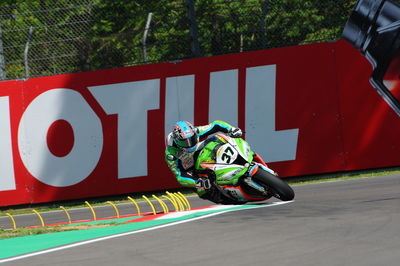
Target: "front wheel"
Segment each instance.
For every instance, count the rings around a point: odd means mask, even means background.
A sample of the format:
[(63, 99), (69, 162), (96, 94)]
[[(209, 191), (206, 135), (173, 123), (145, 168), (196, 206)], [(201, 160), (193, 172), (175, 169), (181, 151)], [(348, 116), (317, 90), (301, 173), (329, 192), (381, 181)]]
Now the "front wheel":
[(285, 182), (279, 178), (272, 174), (266, 171), (260, 167), (258, 171), (254, 174), (252, 178), (257, 182), (262, 185), (265, 186), (269, 193), (273, 196), (283, 201), (289, 201), (293, 199), (295, 195), (295, 194), (292, 188)]

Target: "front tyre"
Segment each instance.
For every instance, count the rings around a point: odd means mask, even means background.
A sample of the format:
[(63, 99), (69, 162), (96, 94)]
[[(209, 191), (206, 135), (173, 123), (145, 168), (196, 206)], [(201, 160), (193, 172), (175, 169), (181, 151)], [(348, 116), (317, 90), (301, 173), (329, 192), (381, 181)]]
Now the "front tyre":
[(271, 195), (283, 201), (289, 201), (294, 199), (295, 194), (292, 188), (285, 182), (279, 178), (272, 174), (266, 171), (260, 167), (258, 171), (253, 175), (252, 179), (262, 185), (266, 187), (266, 188)]

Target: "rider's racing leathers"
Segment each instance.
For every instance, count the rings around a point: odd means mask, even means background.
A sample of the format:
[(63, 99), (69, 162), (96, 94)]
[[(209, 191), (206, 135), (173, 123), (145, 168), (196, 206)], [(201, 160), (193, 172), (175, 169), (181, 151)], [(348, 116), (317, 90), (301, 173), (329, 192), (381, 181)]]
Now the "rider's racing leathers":
[[(205, 189), (201, 187), (196, 187), (196, 183), (199, 178), (194, 174), (195, 164), (198, 154), (199, 148), (190, 153), (180, 148), (173, 142), (172, 132), (167, 135), (166, 142), (165, 159), (168, 166), (175, 176), (177, 180), (182, 186), (195, 188), (198, 195), (202, 198), (210, 200), (217, 203), (228, 203), (220, 193), (214, 189)], [(195, 129), (201, 141), (197, 144), (197, 148), (201, 146), (201, 142), (206, 139), (210, 135), (219, 132), (230, 134), (236, 129), (226, 122), (217, 120), (207, 125), (196, 127)]]

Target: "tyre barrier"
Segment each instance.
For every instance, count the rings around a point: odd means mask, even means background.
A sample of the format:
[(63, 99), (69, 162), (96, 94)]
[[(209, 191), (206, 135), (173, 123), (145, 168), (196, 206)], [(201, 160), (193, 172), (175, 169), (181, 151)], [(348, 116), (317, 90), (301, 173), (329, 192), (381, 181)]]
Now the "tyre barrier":
[[(128, 196), (127, 199), (132, 202), (136, 210), (136, 214), (126, 215), (124, 217), (133, 216), (140, 216), (149, 215), (166, 214), (170, 212), (176, 212), (192, 210), (190, 204), (186, 196), (180, 192), (175, 193), (171, 193), (167, 191), (166, 194), (159, 197), (153, 194), (150, 199), (144, 195), (142, 197), (145, 202), (149, 205), (151, 209), (151, 213), (143, 213), (138, 204), (132, 197)], [(86, 206), (90, 209), (92, 216), (91, 220), (79, 221), (73, 221), (76, 222), (84, 222), (97, 221), (98, 219), (96, 214), (95, 209), (88, 201), (85, 201)], [(40, 221), (40, 225), (32, 226), (28, 227), (37, 227), (52, 226), (49, 224), (46, 225), (43, 216), (37, 210), (33, 209), (32, 212), (38, 217)], [(107, 201), (106, 204), (112, 206), (115, 212), (116, 217), (107, 217), (102, 219), (121, 218), (121, 216), (117, 205), (111, 201)], [(61, 206), (59, 208), (64, 212), (68, 221), (64, 223), (60, 223), (57, 225), (65, 224), (69, 224), (73, 223), (71, 216), (68, 210), (65, 207)], [(19, 228), (25, 228), (23, 227), (18, 227), (15, 219), (13, 215), (9, 213), (4, 214), (9, 217), (12, 223), (12, 229), (15, 230)], [(157, 212), (156, 207), (152, 200), (156, 202), (161, 206), (162, 212)], [(173, 206), (174, 210), (170, 210), (168, 206), (165, 202), (166, 201)]]

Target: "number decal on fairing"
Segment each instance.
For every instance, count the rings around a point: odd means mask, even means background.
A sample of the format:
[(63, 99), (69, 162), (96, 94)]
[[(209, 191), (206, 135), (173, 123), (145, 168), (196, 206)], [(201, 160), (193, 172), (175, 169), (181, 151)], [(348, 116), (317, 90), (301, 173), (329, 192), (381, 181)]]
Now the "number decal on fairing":
[(236, 150), (232, 148), (229, 144), (225, 144), (218, 149), (216, 159), (217, 163), (222, 163), (229, 164), (233, 162), (237, 157), (238, 154)]
[(224, 150), (226, 151), (222, 154), (221, 159), (228, 164), (231, 162), (231, 156), (235, 154), (234, 153), (231, 147), (228, 147)]

